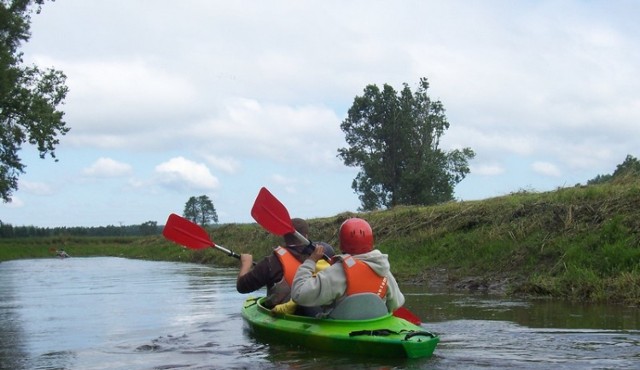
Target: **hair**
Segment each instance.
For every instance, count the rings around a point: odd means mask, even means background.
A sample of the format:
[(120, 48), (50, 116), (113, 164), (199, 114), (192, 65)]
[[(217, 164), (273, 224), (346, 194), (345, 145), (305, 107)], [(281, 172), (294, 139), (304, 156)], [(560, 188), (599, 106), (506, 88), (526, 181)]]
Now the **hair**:
[[(304, 220), (300, 218), (293, 218), (291, 221), (294, 228), (297, 231), (305, 237), (307, 237), (309, 233), (309, 228), (308, 223)], [(294, 233), (284, 234), (284, 240), (286, 245), (299, 245), (303, 244), (295, 235)]]

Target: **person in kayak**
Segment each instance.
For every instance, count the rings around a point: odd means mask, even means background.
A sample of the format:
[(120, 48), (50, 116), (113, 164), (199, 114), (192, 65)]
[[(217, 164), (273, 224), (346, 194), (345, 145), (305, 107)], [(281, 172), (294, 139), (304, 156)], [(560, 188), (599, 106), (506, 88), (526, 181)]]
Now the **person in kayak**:
[(368, 222), (360, 218), (351, 218), (342, 223), (339, 233), (340, 250), (345, 254), (334, 256), (334, 263), (329, 267), (315, 274), (316, 262), (322, 258), (323, 250), (318, 247), (299, 267), (294, 277), (290, 296), (297, 304), (307, 306), (323, 306), (323, 316), (339, 319), (367, 319), (382, 316), (394, 311), (404, 304), (405, 299), (391, 271), (387, 255), (374, 248), (373, 232)]
[(56, 251), (56, 256), (60, 258), (66, 258), (70, 257), (65, 251), (64, 249), (60, 249)]
[[(321, 242), (315, 243), (315, 248), (299, 240), (294, 233), (284, 234), (284, 245), (275, 248), (273, 253), (267, 256), (253, 266), (253, 256), (249, 254), (240, 254), (241, 264), (237, 279), (236, 288), (239, 293), (250, 293), (267, 286), (267, 295), (264, 304), (268, 309), (280, 304), (288, 302), (290, 298), (291, 286), (296, 270), (309, 255), (319, 249), (322, 254), (333, 254), (333, 248), (328, 244)], [(309, 228), (308, 223), (300, 218), (292, 218), (292, 223), (296, 231), (308, 239)], [(297, 314), (309, 315), (316, 310), (312, 307), (305, 307), (305, 305), (299, 305), (296, 310)]]
[[(301, 313), (299, 307), (291, 298), (289, 301), (275, 306), (271, 310), (272, 312), (278, 314), (295, 314), (297, 310), (297, 312), (305, 316), (315, 316), (322, 313), (322, 309), (318, 307), (311, 308), (307, 307), (303, 308)], [(335, 254), (333, 248), (329, 245), (325, 243), (322, 243), (324, 247), (323, 249), (324, 257), (316, 262), (315, 273), (323, 270), (329, 267), (331, 265), (327, 259), (331, 259)]]

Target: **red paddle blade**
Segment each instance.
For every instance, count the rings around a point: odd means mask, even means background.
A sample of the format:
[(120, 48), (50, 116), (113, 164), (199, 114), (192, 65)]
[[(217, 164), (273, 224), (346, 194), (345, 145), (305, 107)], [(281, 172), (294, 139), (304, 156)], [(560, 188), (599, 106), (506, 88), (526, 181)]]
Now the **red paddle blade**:
[(203, 249), (213, 246), (214, 244), (210, 239), (208, 233), (198, 225), (176, 214), (171, 214), (167, 220), (162, 233), (165, 238), (174, 242), (192, 249)]
[(277, 235), (282, 236), (296, 231), (293, 225), (288, 212), (284, 205), (263, 186), (260, 190), (252, 208), (251, 213), (252, 217), (264, 228), (270, 232)]
[(406, 320), (410, 322), (415, 325), (419, 325), (421, 324), (421, 320), (414, 314), (410, 311), (404, 307), (400, 307), (394, 311), (393, 314), (395, 316)]

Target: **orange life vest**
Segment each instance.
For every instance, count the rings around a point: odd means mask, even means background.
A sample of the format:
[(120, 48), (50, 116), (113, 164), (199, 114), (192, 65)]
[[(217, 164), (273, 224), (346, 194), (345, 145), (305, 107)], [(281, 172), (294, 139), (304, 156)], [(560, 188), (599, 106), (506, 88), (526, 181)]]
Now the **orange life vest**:
[(274, 252), (278, 258), (282, 266), (283, 272), (283, 278), (290, 287), (292, 286), (293, 280), (296, 272), (298, 268), (302, 263), (297, 259), (285, 248), (280, 246), (275, 248)]
[(368, 265), (364, 262), (352, 257), (351, 255), (345, 255), (342, 260), (342, 263), (344, 268), (347, 281), (347, 287), (345, 295), (348, 296), (360, 293), (373, 293), (377, 295), (381, 298), (385, 297), (387, 290), (387, 278), (380, 276)]

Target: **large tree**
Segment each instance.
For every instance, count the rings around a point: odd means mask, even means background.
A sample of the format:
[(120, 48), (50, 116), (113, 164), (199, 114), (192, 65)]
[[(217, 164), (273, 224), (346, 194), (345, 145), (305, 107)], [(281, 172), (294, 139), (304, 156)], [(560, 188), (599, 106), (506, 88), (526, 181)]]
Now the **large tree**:
[(24, 172), (25, 166), (18, 154), (23, 144), (28, 143), (37, 147), (41, 159), (48, 155), (57, 161), (54, 149), (59, 142), (58, 135), (65, 135), (69, 130), (62, 118), (64, 113), (57, 108), (63, 103), (67, 93), (66, 77), (62, 72), (52, 69), (42, 70), (36, 66), (24, 66), (20, 46), (30, 39), (30, 17), (33, 12), (39, 13), (44, 0), (0, 0), (0, 196), (4, 202), (10, 202), (13, 191), (18, 190), (18, 176)]
[(414, 94), (406, 83), (399, 93), (386, 83), (381, 90), (375, 85), (367, 85), (362, 96), (356, 96), (345, 120), (340, 124), (349, 148), (338, 148), (338, 155), (347, 166), (360, 167), (360, 171), (352, 183), (352, 187), (359, 196), (362, 211), (399, 205), (430, 205), (452, 200), (454, 187), (458, 183), (470, 172), (468, 161), (475, 157), (475, 153), (469, 148), (458, 150), (444, 151), (439, 147), (441, 138), (449, 126), (442, 103), (431, 99), (427, 93), (429, 84), (426, 78), (422, 78)]
[(202, 195), (198, 197), (193, 196), (189, 198), (185, 205), (183, 216), (188, 219), (203, 226), (208, 225), (210, 222), (217, 223), (218, 219), (217, 213), (213, 204), (209, 197), (205, 195)]

